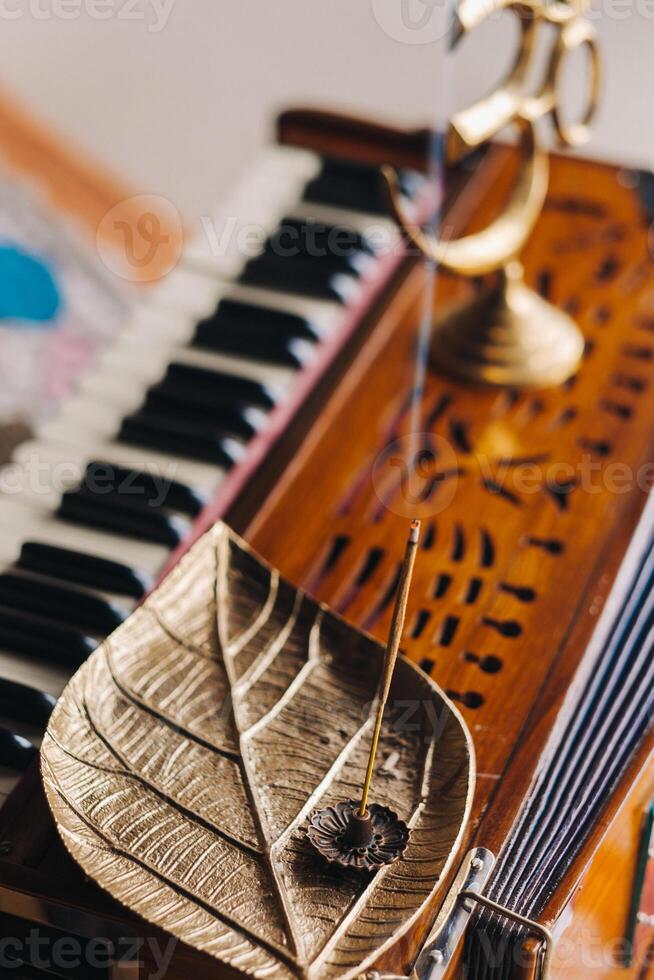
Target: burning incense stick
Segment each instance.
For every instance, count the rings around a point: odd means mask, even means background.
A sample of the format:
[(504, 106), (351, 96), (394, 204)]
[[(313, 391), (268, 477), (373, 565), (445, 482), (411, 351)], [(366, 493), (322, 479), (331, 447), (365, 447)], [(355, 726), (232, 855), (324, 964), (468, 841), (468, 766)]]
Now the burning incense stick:
[(384, 714), (389, 694), (404, 625), (409, 592), (420, 532), (420, 521), (414, 520), (411, 524), (400, 576), (380, 684), (377, 711), (365, 778), (360, 803), (350, 800), (327, 806), (312, 815), (307, 832), (310, 841), (319, 853), (329, 862), (344, 868), (372, 872), (401, 858), (409, 843), (410, 831), (406, 823), (387, 806), (376, 803), (367, 804)]
[(420, 520), (415, 520), (411, 522), (409, 535), (406, 546), (387, 645), (379, 696), (379, 702), (364, 785), (358, 815), (359, 819), (366, 817), (368, 798), (384, 713), (389, 693), (403, 631), (410, 587), (420, 532)]

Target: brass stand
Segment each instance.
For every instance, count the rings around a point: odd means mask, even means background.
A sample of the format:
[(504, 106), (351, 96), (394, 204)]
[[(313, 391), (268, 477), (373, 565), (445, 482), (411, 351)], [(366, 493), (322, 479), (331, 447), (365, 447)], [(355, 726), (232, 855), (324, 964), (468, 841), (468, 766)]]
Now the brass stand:
[(563, 382), (573, 373), (580, 361), (584, 346), (583, 336), (571, 317), (544, 300), (524, 283), (521, 264), (516, 260), (499, 272), (499, 281), (473, 299), (452, 304), (441, 311), (435, 321), (430, 354), (432, 363), (452, 375), (468, 382), (501, 386), (536, 387), (554, 386)]
[[(518, 16), (521, 30), (520, 46), (509, 76), (495, 92), (452, 118), (447, 135), (446, 154), (449, 164), (458, 161), (510, 125), (518, 128), (520, 165), (512, 193), (503, 213), (480, 232), (445, 242), (417, 227), (404, 209), (395, 170), (383, 167), (390, 208), (402, 231), (426, 257), (460, 275), (479, 277), (494, 272), (500, 277), (481, 296), (443, 311), (435, 323), (430, 355), (432, 365), (466, 381), (499, 386), (546, 387), (562, 383), (577, 370), (585, 345), (580, 330), (568, 315), (549, 304), (525, 285), (519, 257), (541, 214), (549, 182), (549, 160), (537, 138), (535, 122), (549, 115), (562, 144), (575, 147), (586, 141), (599, 96), (600, 64), (594, 28), (583, 16), (589, 0), (560, 0), (554, 3), (529, 0), (459, 0), (453, 46), (487, 17), (508, 7)], [(558, 86), (565, 57), (584, 45), (589, 50), (591, 70), (587, 109), (583, 120), (574, 124), (564, 124), (559, 107)], [(535, 94), (527, 92), (537, 42), (543, 26), (556, 33), (543, 83)]]

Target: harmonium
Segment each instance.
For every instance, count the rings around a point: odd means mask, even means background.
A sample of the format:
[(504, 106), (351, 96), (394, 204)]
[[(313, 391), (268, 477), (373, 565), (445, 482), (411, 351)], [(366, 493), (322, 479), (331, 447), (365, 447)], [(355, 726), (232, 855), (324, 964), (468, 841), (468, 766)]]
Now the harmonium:
[[(654, 974), (654, 530), (652, 428), (654, 413), (654, 175), (582, 156), (600, 93), (601, 53), (583, 0), (461, 2), (454, 15), (453, 50), (491, 14), (508, 7), (518, 19), (519, 53), (501, 86), (435, 127), (413, 129), (324, 109), (290, 108), (277, 115), (276, 137), (195, 232), (153, 198), (128, 196), (3, 102), (0, 113), (6, 169), (0, 194), (3, 388), (24, 391), (40, 371), (57, 373), (34, 423), (6, 422), (0, 475), (0, 971), (5, 977), (129, 980), (253, 978), (260, 980), (641, 980)], [(558, 90), (564, 61), (580, 47), (588, 51), (588, 105), (579, 121), (568, 122)], [(532, 57), (543, 33), (551, 44), (543, 80), (533, 88)], [(562, 149), (547, 153), (542, 132), (550, 125)], [(30, 341), (22, 366), (14, 332)], [(121, 275), (147, 284), (116, 291)], [(86, 343), (81, 361), (72, 356), (74, 336)]]

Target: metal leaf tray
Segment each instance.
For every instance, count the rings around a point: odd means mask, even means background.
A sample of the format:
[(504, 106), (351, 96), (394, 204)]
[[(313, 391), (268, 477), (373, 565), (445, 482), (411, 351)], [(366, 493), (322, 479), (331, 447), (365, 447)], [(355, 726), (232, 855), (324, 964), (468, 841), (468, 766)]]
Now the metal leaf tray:
[(464, 722), (433, 681), (402, 657), (397, 665), (370, 799), (393, 807), (413, 829), (405, 857), (373, 875), (342, 871), (322, 862), (305, 837), (309, 817), (315, 809), (355, 796), (363, 781), (384, 648), (280, 577), (223, 524), (218, 524), (196, 544), (164, 582), (90, 658), (69, 683), (51, 719), (42, 750), (42, 771), (48, 799), (65, 845), (87, 874), (124, 905), (186, 943), (253, 977), (353, 978), (408, 929), (431, 899), (458, 848), (467, 819), (474, 781), (473, 747)]

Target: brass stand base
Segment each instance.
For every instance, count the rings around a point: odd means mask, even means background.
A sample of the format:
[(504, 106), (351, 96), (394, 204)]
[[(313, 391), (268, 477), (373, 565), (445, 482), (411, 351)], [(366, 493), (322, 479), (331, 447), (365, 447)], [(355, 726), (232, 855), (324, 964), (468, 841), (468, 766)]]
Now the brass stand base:
[(500, 282), (475, 299), (453, 305), (442, 311), (435, 323), (430, 350), (431, 366), (464, 381), (495, 386), (535, 387), (542, 388), (561, 384), (577, 371), (583, 353), (584, 340), (580, 330), (568, 315), (554, 307), (525, 285), (520, 264), (514, 261), (502, 274)]

